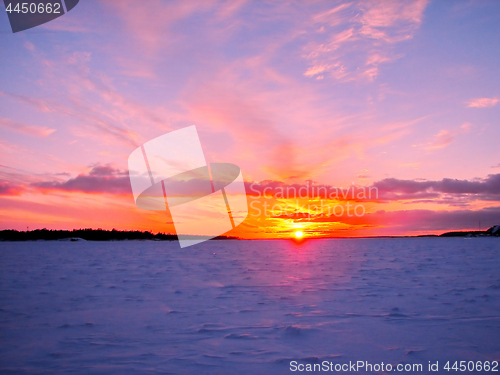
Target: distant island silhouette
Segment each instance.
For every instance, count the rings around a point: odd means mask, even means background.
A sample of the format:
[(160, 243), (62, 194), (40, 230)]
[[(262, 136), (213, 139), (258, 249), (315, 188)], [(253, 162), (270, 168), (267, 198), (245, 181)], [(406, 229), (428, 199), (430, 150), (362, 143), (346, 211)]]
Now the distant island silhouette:
[(478, 237), (489, 236), (500, 237), (500, 225), (496, 225), (491, 227), (485, 231), (461, 231), (449, 232), (441, 234), (440, 237)]
[[(140, 240), (173, 241), (177, 240), (177, 234), (161, 233), (154, 234), (148, 231), (126, 231), (97, 229), (85, 228), (87, 229), (61, 230), (38, 229), (29, 231), (5, 230), (0, 231), (0, 241), (24, 241), (47, 240), (60, 240), (77, 241), (81, 240), (92, 241), (107, 241)], [(371, 238), (391, 238), (422, 237), (500, 237), (500, 225), (496, 225), (484, 231), (459, 231), (447, 232), (440, 235), (393, 236), (388, 236), (368, 237)], [(214, 240), (241, 240), (237, 237), (227, 236), (218, 236), (211, 239)], [(196, 239), (205, 238), (202, 236), (194, 236), (193, 234), (192, 239)], [(320, 238), (325, 239), (325, 236)]]
[[(58, 230), (38, 229), (30, 231), (4, 230), (0, 231), (0, 241), (23, 241), (46, 240), (63, 240), (76, 241), (80, 240), (93, 241), (111, 241), (134, 240), (174, 241), (178, 239), (177, 234), (163, 233), (154, 234), (148, 231), (126, 231), (95, 229), (87, 228), (85, 229), (63, 230)], [(222, 236), (218, 236), (211, 239), (217, 240), (240, 239), (236, 237)], [(196, 239), (204, 238), (204, 236), (188, 236), (189, 238)]]

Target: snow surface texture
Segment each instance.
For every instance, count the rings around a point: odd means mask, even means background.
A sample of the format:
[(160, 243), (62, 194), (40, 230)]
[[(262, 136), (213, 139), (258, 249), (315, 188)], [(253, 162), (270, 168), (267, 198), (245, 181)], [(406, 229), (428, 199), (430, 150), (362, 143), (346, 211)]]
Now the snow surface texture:
[(422, 238), (418, 239), (359, 239), (306, 241), (299, 245), (289, 241), (211, 241), (183, 250), (174, 242), (133, 241), (119, 242), (0, 242), (0, 373), (5, 374), (141, 374), (154, 373), (177, 374), (290, 374), (290, 360), (313, 364), (324, 360), (340, 363), (361, 360), (373, 363), (423, 363), (425, 372), (428, 361), (439, 361), (441, 368), (446, 360), (500, 360), (500, 240), (496, 238)]

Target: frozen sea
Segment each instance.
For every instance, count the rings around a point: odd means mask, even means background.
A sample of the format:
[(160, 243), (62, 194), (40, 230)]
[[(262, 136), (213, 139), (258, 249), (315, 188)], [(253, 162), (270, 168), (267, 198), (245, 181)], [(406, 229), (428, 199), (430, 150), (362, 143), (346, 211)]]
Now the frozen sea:
[(211, 241), (182, 250), (175, 242), (133, 241), (113, 242), (0, 242), (0, 374), (292, 374), (290, 362), (312, 365), (327, 361), (338, 365), (358, 361), (391, 364), (423, 364), (423, 373), (427, 373), (428, 361), (439, 363), (440, 373), (458, 373), (442, 369), (446, 361), (500, 361), (500, 238), (407, 238), (403, 239), (355, 239), (307, 240), (300, 244), (289, 241)]

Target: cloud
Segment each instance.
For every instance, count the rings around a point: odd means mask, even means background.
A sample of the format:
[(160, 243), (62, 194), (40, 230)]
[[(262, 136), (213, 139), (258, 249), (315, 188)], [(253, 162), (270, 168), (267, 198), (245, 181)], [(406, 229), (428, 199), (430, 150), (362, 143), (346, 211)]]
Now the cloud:
[(373, 186), (377, 188), (381, 199), (395, 200), (410, 199), (424, 193), (428, 193), (454, 195), (458, 196), (467, 195), (469, 199), (496, 200), (500, 200), (500, 174), (491, 174), (484, 179), (476, 181), (461, 180), (445, 178), (439, 181), (427, 181), (403, 180), (392, 178), (388, 178), (374, 183)]
[(25, 41), (24, 46), (26, 49), (33, 52), (35, 49), (35, 48), (34, 44), (28, 41)]
[[(428, 1), (407, 1), (389, 0), (380, 3), (376, 2), (365, 4), (361, 3), (359, 8), (365, 11), (360, 18), (360, 23), (363, 24), (362, 32), (368, 35), (372, 35), (377, 38), (392, 40), (392, 38), (401, 38), (406, 39), (411, 37), (411, 32), (422, 22), (423, 14)], [(394, 27), (398, 26), (397, 30), (387, 30), (386, 28)], [(393, 35), (389, 35), (390, 31)]]
[(320, 74), (326, 71), (330, 70), (331, 66), (329, 65), (320, 65), (316, 66), (313, 66), (309, 68), (308, 68), (304, 74), (305, 76), (310, 77)]
[[(90, 52), (86, 50), (59, 50), (55, 58), (42, 56), (37, 56), (37, 63), (43, 67), (43, 73), (38, 83), (47, 91), (54, 91), (55, 95), (40, 95), (10, 93), (0, 92), (0, 96), (4, 96), (30, 106), (39, 111), (47, 118), (58, 117), (57, 121), (64, 127), (79, 138), (92, 138), (108, 145), (114, 143), (133, 149), (139, 145), (141, 136), (136, 131), (140, 123), (141, 134), (146, 129), (154, 131), (155, 135), (169, 127), (173, 115), (162, 106), (154, 107), (141, 95), (134, 91), (128, 91), (116, 85), (115, 74), (92, 64), (94, 50)], [(125, 68), (134, 70), (133, 74), (147, 75), (147, 69), (135, 70), (131, 65)]]
[(49, 181), (32, 183), (31, 186), (45, 192), (53, 191), (53, 190), (73, 192), (94, 193), (103, 193), (119, 195), (131, 195), (131, 189), (129, 177), (127, 171), (121, 171), (108, 166), (94, 166), (88, 174), (81, 174), (74, 178), (69, 179), (65, 181)]
[[(260, 62), (246, 60), (224, 66), (220, 71), (210, 76), (204, 75), (195, 81), (183, 95), (182, 99), (192, 122), (202, 125), (198, 128), (201, 134), (208, 129), (213, 133), (219, 133), (223, 138), (206, 143), (209, 151), (207, 158), (212, 161), (209, 148), (217, 143), (217, 158), (225, 157), (219, 150), (226, 150), (226, 160), (232, 160), (239, 165), (248, 165), (244, 173), (257, 173), (252, 168), (258, 168), (277, 179), (299, 177), (305, 179), (318, 168), (318, 164), (339, 156), (348, 146), (342, 137), (335, 137), (335, 145), (318, 146), (318, 133), (322, 131), (334, 132), (336, 123), (342, 121), (339, 116), (331, 117), (324, 108), (313, 109), (319, 99), (309, 90), (292, 81), (284, 85), (273, 71)], [(330, 142), (327, 137), (321, 137), (321, 144)], [(317, 153), (308, 152), (313, 144)], [(331, 152), (332, 147), (343, 142), (340, 146)], [(269, 85), (275, 86), (275, 90), (269, 90)], [(282, 124), (288, 124), (284, 130)]]
[(451, 130), (442, 130), (434, 136), (433, 140), (425, 145), (423, 146), (427, 150), (433, 150), (445, 148), (455, 140), (459, 134), (466, 133), (470, 131), (472, 124), (470, 123), (464, 123), (459, 129)]
[(13, 121), (7, 118), (0, 118), (0, 127), (2, 127), (21, 133), (32, 136), (41, 137), (46, 137), (57, 130), (49, 128), (40, 126), (28, 125), (18, 122)]
[[(210, 154), (210, 147), (217, 143), (217, 160), (232, 160), (239, 165), (245, 165), (244, 174), (248, 178), (270, 177), (277, 180), (298, 179), (303, 180), (317, 176), (340, 161), (352, 157), (362, 157), (366, 149), (391, 142), (407, 133), (409, 129), (387, 129), (379, 130), (375, 127), (363, 130), (367, 122), (374, 122), (373, 117), (359, 113), (348, 115), (324, 103), (324, 97), (300, 81), (275, 79), (276, 74), (269, 74), (267, 57), (256, 59), (242, 59), (233, 63), (221, 64), (220, 70), (209, 75), (204, 73), (194, 77), (182, 96), (182, 102), (192, 122), (200, 125), (200, 133), (220, 134), (220, 139), (209, 144), (204, 142), (208, 151), (208, 160), (214, 160)], [(399, 126), (409, 127), (419, 119)], [(233, 151), (223, 155), (220, 150)]]
[(15, 196), (19, 195), (25, 191), (26, 190), (24, 186), (20, 185), (14, 185), (6, 181), (0, 181), (0, 195), (11, 196)]
[(425, 147), (428, 150), (433, 150), (443, 148), (447, 146), (456, 138), (456, 134), (446, 130), (442, 130), (436, 135), (434, 140)]
[(341, 201), (367, 201), (374, 202), (416, 200), (426, 200), (430, 202), (455, 204), (454, 199), (463, 198), (471, 200), (500, 201), (500, 174), (491, 174), (484, 179), (471, 181), (445, 178), (439, 181), (405, 180), (393, 178), (388, 178), (378, 181), (367, 187), (352, 185), (348, 187), (337, 187), (330, 185), (320, 184), (310, 181), (304, 183), (288, 184), (281, 181), (267, 180), (259, 182), (246, 182), (246, 188), (248, 196), (265, 196), (277, 199), (295, 199), (299, 198), (306, 199), (333, 199)]
[[(98, 130), (100, 134), (105, 136), (104, 139), (110, 139), (129, 146), (138, 147), (136, 140), (138, 136), (136, 133), (124, 127), (124, 122), (135, 118), (140, 123), (151, 122), (152, 118), (146, 113), (147, 111), (142, 112), (139, 106), (127, 100), (122, 96), (109, 89), (102, 88), (103, 85), (89, 79), (73, 77), (74, 81), (66, 77), (63, 84), (71, 86), (78, 85), (80, 90), (69, 98), (69, 103), (66, 104), (62, 101), (48, 100), (44, 100), (23, 95), (7, 93), (1, 93), (4, 95), (31, 106), (41, 112), (62, 115), (66, 115), (77, 119), (82, 122), (82, 126), (79, 126), (77, 132), (82, 132), (87, 128), (91, 128), (88, 133), (95, 134), (94, 129)], [(80, 92), (87, 88), (87, 94), (97, 94), (101, 97), (100, 101), (89, 102), (89, 100)], [(41, 128), (35, 134), (45, 134), (54, 129)], [(28, 133), (31, 129), (25, 126), (20, 131)], [(108, 109), (101, 108), (103, 103), (108, 103)], [(14, 128), (15, 124), (9, 124)], [(115, 111), (118, 115), (114, 116)]]
[(500, 98), (476, 98), (466, 102), (468, 108), (486, 108), (495, 106), (499, 101), (500, 103)]
[(306, 69), (305, 76), (312, 77), (322, 74), (341, 81), (364, 80), (372, 81), (378, 76), (380, 64), (391, 62), (403, 56), (393, 53), (392, 46), (397, 43), (411, 39), (422, 22), (423, 13), (427, 4), (427, 0), (405, 1), (384, 1), (345, 3), (326, 11), (321, 12), (313, 16), (308, 35), (310, 39), (309, 43), (304, 47), (305, 56), (310, 62), (310, 67)]
[(365, 180), (371, 178), (371, 176), (363, 174), (361, 174), (357, 175), (357, 178), (360, 179)]
[(136, 7), (136, 2), (132, 0), (122, 0), (120, 1), (101, 1), (102, 5), (117, 14), (123, 22), (129, 34), (137, 41), (141, 48), (145, 49), (149, 53), (155, 52), (161, 47), (178, 38), (171, 30), (172, 26), (177, 22), (190, 16), (216, 10), (218, 10), (218, 18), (231, 15), (233, 11), (237, 9), (240, 4), (230, 2), (226, 5), (217, 6), (217, 1), (194, 1), (166, 3), (159, 0), (152, 0), (148, 1), (148, 7)]

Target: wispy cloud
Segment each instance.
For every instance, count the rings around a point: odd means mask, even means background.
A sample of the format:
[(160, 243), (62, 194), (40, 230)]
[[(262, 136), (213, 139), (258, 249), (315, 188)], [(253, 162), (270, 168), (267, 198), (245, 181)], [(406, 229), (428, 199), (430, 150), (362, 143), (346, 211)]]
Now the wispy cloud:
[(427, 4), (426, 0), (415, 1), (391, 1), (347, 3), (335, 7), (327, 11), (316, 14), (312, 18), (311, 29), (308, 33), (310, 40), (304, 49), (306, 58), (310, 61), (310, 66), (303, 75), (310, 77), (328, 74), (327, 76), (342, 81), (358, 80), (362, 79), (371, 81), (375, 79), (379, 72), (379, 64), (388, 63), (403, 56), (394, 52), (392, 46), (397, 43), (411, 39), (422, 22), (423, 13)]
[(467, 107), (472, 108), (486, 108), (495, 106), (499, 101), (500, 103), (500, 98), (476, 98), (471, 100), (467, 102), (466, 101)]
[(55, 132), (56, 129), (49, 128), (41, 126), (28, 125), (18, 122), (13, 121), (7, 118), (0, 118), (0, 127), (6, 128), (10, 130), (32, 136), (41, 137), (46, 137)]
[(213, 0), (207, 1), (165, 2), (158, 0), (152, 0), (148, 1), (148, 7), (136, 7), (134, 1), (130, 0), (125, 0), (121, 1), (102, 1), (102, 5), (107, 9), (115, 12), (123, 22), (127, 31), (146, 53), (155, 53), (159, 48), (171, 44), (179, 37), (170, 30), (177, 22), (196, 14), (201, 14), (212, 11), (216, 11), (219, 18), (230, 15), (242, 4), (239, 2), (229, 2), (225, 4)]
[(449, 130), (442, 130), (434, 136), (432, 141), (428, 143), (424, 146), (426, 150), (435, 150), (444, 148), (451, 144), (457, 137), (460, 134), (469, 132), (472, 126), (472, 123), (464, 123), (459, 129)]
[[(70, 53), (61, 52), (57, 59), (50, 60), (44, 57), (37, 57), (43, 60), (44, 71), (42, 80), (46, 89), (52, 89), (56, 94), (49, 99), (26, 95), (0, 92), (0, 96), (5, 96), (31, 106), (47, 116), (68, 116), (73, 118), (72, 126), (68, 125), (77, 135), (95, 138), (96, 132), (100, 135), (99, 141), (116, 142), (137, 148), (139, 135), (133, 130), (136, 124), (157, 128), (165, 127), (166, 121), (161, 119), (165, 111), (161, 108), (159, 111), (139, 103), (128, 95), (122, 92), (115, 86), (112, 78), (102, 72), (97, 73), (91, 68), (92, 54), (86, 51), (74, 51)], [(72, 95), (57, 95), (68, 92)]]
[[(90, 126), (98, 130), (100, 134), (122, 143), (137, 147), (135, 140), (136, 135), (133, 131), (128, 130), (117, 124), (115, 120), (105, 111), (101, 111), (95, 107), (87, 106), (83, 100), (81, 100), (76, 96), (70, 99), (71, 103), (70, 105), (64, 103), (60, 101), (51, 101), (15, 94), (4, 94), (18, 101), (29, 105), (41, 112), (46, 113), (56, 113), (59, 115), (68, 115), (83, 121), (83, 128)], [(82, 132), (82, 127), (78, 127), (78, 131)]]
[(428, 150), (432, 150), (444, 148), (448, 146), (456, 138), (456, 134), (447, 130), (443, 130), (434, 136), (434, 140), (428, 144), (424, 147)]

